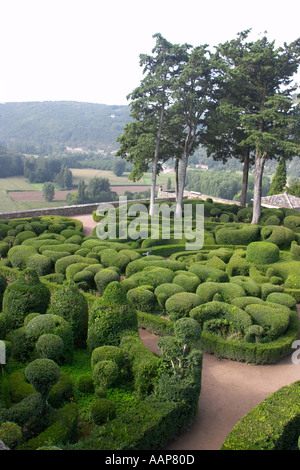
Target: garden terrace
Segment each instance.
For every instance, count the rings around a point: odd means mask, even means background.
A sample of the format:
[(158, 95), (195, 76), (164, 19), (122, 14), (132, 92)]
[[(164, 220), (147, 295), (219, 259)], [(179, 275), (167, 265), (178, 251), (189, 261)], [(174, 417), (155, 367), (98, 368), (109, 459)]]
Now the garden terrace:
[[(7, 346), (8, 362), (1, 381), (1, 400), (5, 409), (0, 423), (12, 422), (18, 427), (15, 433), (22, 436), (14, 445), (16, 449), (37, 449), (50, 442), (65, 449), (160, 449), (191, 424), (196, 414), (201, 385), (202, 350), (220, 357), (257, 364), (274, 364), (290, 353), (292, 343), (298, 336), (299, 327), (296, 305), (300, 298), (300, 275), (298, 214), (280, 210), (278, 226), (274, 224), (274, 212), (264, 211), (261, 223), (253, 227), (245, 222), (252, 208), (243, 209), (207, 202), (205, 206), (206, 215), (215, 209), (205, 220), (206, 243), (200, 251), (185, 251), (185, 240), (151, 240), (100, 240), (95, 236), (84, 236), (81, 223), (74, 219), (56, 216), (1, 221), (0, 299), (2, 303), (0, 318), (0, 337)], [(33, 362), (47, 360), (56, 363), (61, 373), (49, 378), (49, 391), (41, 393), (39, 385), (43, 362), (38, 364), (34, 377), (26, 370)], [(166, 339), (160, 343), (161, 356), (151, 353), (143, 345), (138, 334), (138, 326), (147, 328)], [(97, 362), (93, 358), (94, 351), (108, 347), (117, 349)], [(45, 420), (40, 423), (31, 415), (32, 407), (42, 411)], [(225, 212), (232, 221), (220, 221)], [(143, 256), (150, 246), (152, 250), (151, 256)], [(36, 295), (43, 288), (46, 294)], [(272, 225), (266, 225), (271, 216)]]

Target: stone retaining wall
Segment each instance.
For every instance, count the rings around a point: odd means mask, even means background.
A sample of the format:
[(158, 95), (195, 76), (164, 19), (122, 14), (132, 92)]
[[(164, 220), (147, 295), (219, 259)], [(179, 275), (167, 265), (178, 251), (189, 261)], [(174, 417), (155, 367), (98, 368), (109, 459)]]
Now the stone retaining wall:
[[(56, 215), (70, 217), (77, 215), (92, 214), (92, 212), (98, 209), (101, 205), (110, 204), (115, 207), (119, 207), (119, 201), (114, 201), (112, 202), (87, 204), (67, 206), (39, 209), (33, 209), (25, 211), (20, 211), (0, 213), (0, 219), (12, 219), (34, 217), (50, 215)], [(139, 199), (135, 200), (129, 200), (126, 202), (130, 203), (135, 202), (139, 203), (143, 203), (143, 201), (150, 201), (147, 199)], [(175, 200), (175, 198), (168, 198), (170, 200)]]

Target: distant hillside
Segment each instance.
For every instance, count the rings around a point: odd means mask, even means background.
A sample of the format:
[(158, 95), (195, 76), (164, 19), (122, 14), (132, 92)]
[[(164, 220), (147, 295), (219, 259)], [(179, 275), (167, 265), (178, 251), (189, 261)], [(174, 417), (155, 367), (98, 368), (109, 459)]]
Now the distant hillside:
[(123, 133), (123, 128), (130, 120), (129, 114), (130, 110), (128, 106), (112, 106), (101, 104), (60, 101), (58, 102), (32, 102), (6, 103), (0, 104), (0, 142), (11, 148), (14, 142), (16, 150), (20, 143), (39, 148), (54, 148), (66, 146), (74, 148), (82, 148), (92, 150), (99, 150), (110, 151), (118, 148), (116, 138)]

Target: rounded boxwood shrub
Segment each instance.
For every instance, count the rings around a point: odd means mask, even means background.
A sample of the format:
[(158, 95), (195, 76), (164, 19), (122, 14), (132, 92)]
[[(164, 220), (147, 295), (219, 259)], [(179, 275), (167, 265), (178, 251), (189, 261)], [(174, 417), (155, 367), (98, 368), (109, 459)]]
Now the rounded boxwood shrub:
[[(175, 294), (185, 292), (187, 291), (180, 285), (176, 283), (165, 283), (160, 285), (155, 289), (155, 294), (159, 305), (163, 308), (165, 308), (165, 303), (168, 298)], [(173, 279), (176, 279), (176, 275), (175, 278)]]
[(87, 264), (86, 259), (86, 258), (76, 255), (71, 255), (58, 259), (55, 263), (55, 272), (58, 273), (66, 274), (66, 269), (71, 265), (79, 263), (83, 263)]
[(93, 404), (91, 408), (91, 417), (94, 423), (95, 424), (100, 426), (111, 420), (116, 417), (116, 412), (115, 405), (112, 401), (108, 399), (103, 398), (101, 399), (97, 399)]
[(247, 305), (254, 304), (265, 304), (265, 303), (262, 299), (254, 297), (248, 296), (244, 297), (237, 297), (232, 299), (231, 302), (231, 303), (239, 308), (244, 309)]
[(227, 273), (221, 270), (215, 268), (207, 267), (206, 265), (199, 263), (193, 263), (189, 268), (189, 272), (196, 274), (199, 278), (201, 282), (204, 282), (208, 280), (215, 282), (227, 282), (229, 279)]
[(190, 311), (195, 307), (201, 303), (199, 296), (193, 293), (178, 293), (168, 298), (165, 304), (166, 313), (170, 320), (175, 321), (181, 318), (188, 316)]
[(101, 390), (105, 390), (112, 387), (117, 383), (119, 379), (120, 373), (118, 366), (116, 362), (111, 360), (104, 360), (96, 363), (93, 369), (93, 377), (95, 385)]
[(285, 217), (283, 222), (285, 227), (291, 230), (296, 231), (299, 233), (297, 229), (299, 229), (300, 227), (300, 216), (295, 216), (292, 215)]
[(106, 288), (111, 282), (115, 282), (120, 280), (120, 277), (118, 273), (111, 269), (106, 268), (102, 268), (95, 276), (94, 279), (96, 286), (97, 290), (101, 296), (104, 292)]
[(79, 348), (86, 347), (86, 343), (88, 324), (88, 304), (86, 299), (75, 284), (69, 283), (59, 288), (52, 296), (47, 313), (50, 314), (57, 315), (65, 319), (71, 327), (73, 332), (74, 345)]
[(28, 260), (32, 255), (37, 254), (37, 252), (33, 247), (29, 246), (25, 246), (21, 245), (23, 246), (15, 246), (11, 248), (8, 252), (7, 257), (13, 267), (22, 270), (26, 269)]
[(91, 289), (95, 289), (96, 287), (94, 279), (95, 275), (92, 271), (83, 269), (85, 270), (80, 271), (75, 274), (73, 279), (76, 284), (77, 284), (79, 289), (81, 289), (85, 291), (87, 291)]
[(10, 248), (10, 247), (9, 243), (8, 243), (4, 241), (0, 242), (0, 257), (3, 258), (1, 257), (6, 257), (8, 252)]
[(284, 283), (284, 288), (291, 289), (300, 289), (300, 275), (292, 273), (290, 273), (287, 277)]
[(124, 278), (126, 279), (122, 279), (120, 283), (121, 285), (125, 290), (127, 293), (130, 290), (135, 288), (138, 287), (138, 282), (135, 280), (131, 278)]
[(248, 262), (260, 265), (275, 263), (279, 260), (279, 250), (278, 246), (272, 243), (266, 242), (254, 242), (249, 244), (246, 250), (246, 258)]
[(14, 241), (14, 245), (21, 245), (25, 240), (35, 238), (37, 237), (36, 233), (32, 231), (25, 230), (17, 234)]
[(47, 425), (48, 415), (45, 408), (45, 402), (39, 393), (32, 393), (21, 401), (12, 406), (8, 409), (3, 412), (3, 421), (9, 421), (14, 422), (21, 426), (23, 431), (23, 438), (27, 439), (36, 434), (42, 431)]
[(127, 291), (127, 297), (130, 302), (134, 305), (136, 309), (145, 312), (154, 312), (157, 307), (157, 301), (156, 297), (152, 291), (146, 288), (146, 286), (141, 286)]
[(114, 361), (117, 365), (120, 370), (123, 366), (125, 357), (121, 348), (117, 346), (113, 346), (109, 345), (111, 346), (102, 346), (97, 348), (93, 350), (91, 357), (91, 365), (93, 369), (97, 363), (103, 361)]
[(74, 279), (75, 274), (79, 273), (79, 272), (83, 271), (84, 268), (88, 266), (88, 264), (83, 262), (80, 262), (76, 263), (69, 265), (66, 269), (65, 275), (66, 279), (70, 281)]
[(7, 422), (9, 421), (2, 423), (0, 426), (0, 439), (9, 449), (13, 450), (21, 443), (23, 435), (22, 434), (22, 430), (20, 426), (13, 422)]
[(131, 250), (123, 250), (118, 252), (113, 249), (107, 248), (103, 250), (101, 250), (100, 255), (101, 265), (102, 263), (104, 267), (114, 266), (116, 266), (121, 270), (119, 271), (124, 272), (126, 267), (132, 260), (131, 256), (127, 252)]
[(57, 244), (53, 245), (54, 244), (49, 245), (45, 239), (44, 241), (44, 245), (40, 246), (39, 251), (42, 254), (44, 254), (44, 251), (69, 252), (69, 256), (74, 255), (75, 252), (79, 250), (81, 246), (77, 244), (64, 242), (64, 243)]
[(41, 335), (36, 343), (36, 348), (39, 358), (43, 358), (50, 359), (56, 362), (59, 362), (61, 358), (64, 346), (63, 340), (57, 335), (49, 334)]
[[(195, 274), (188, 271), (187, 274), (185, 273), (180, 274), (176, 274), (171, 284), (175, 284), (179, 286), (185, 290), (186, 292), (195, 293), (197, 288), (201, 282), (198, 276)], [(186, 275), (188, 274), (194, 274), (193, 276), (191, 275)]]
[[(298, 260), (300, 261), (300, 245), (298, 245), (296, 241), (293, 241), (291, 244), (291, 246), (290, 251), (293, 258), (293, 259)], [(299, 219), (300, 221), (300, 216)]]
[(269, 340), (273, 340), (277, 338), (283, 334), (287, 329), (289, 325), (289, 315), (282, 311), (279, 306), (275, 308), (269, 305), (264, 305), (252, 304), (246, 306), (245, 310), (251, 317), (254, 323), (259, 325), (265, 330), (265, 335)]
[(281, 249), (289, 248), (293, 240), (295, 240), (295, 235), (293, 231), (285, 227), (279, 226), (264, 226), (261, 231), (261, 237), (264, 241), (275, 244)]
[(43, 251), (43, 256), (47, 257), (51, 262), (52, 266), (54, 267), (57, 260), (61, 259), (61, 258), (70, 256), (70, 253), (68, 252), (58, 251), (58, 252), (50, 250), (47, 250)]
[(243, 286), (235, 283), (220, 283), (220, 289), (218, 293), (221, 297), (224, 302), (230, 302), (232, 298), (240, 297), (245, 295), (245, 291)]
[(296, 305), (296, 301), (294, 297), (286, 293), (280, 292), (272, 292), (267, 296), (266, 300), (267, 302), (278, 303), (278, 304), (283, 305), (291, 309), (295, 307)]
[(37, 392), (41, 394), (43, 398), (47, 400), (51, 387), (59, 381), (61, 373), (59, 366), (53, 361), (49, 359), (36, 359), (28, 365), (25, 369), (25, 375), (30, 384), (34, 387)]
[(269, 283), (265, 283), (261, 285), (261, 298), (264, 300), (266, 300), (269, 294), (275, 292), (283, 292), (284, 288), (282, 286), (276, 285)]
[(220, 258), (216, 256), (212, 257), (211, 256), (205, 264), (205, 265), (209, 267), (214, 268), (225, 271), (226, 269), (226, 263)]
[(261, 291), (260, 285), (255, 282), (254, 280), (249, 277), (243, 276), (235, 276), (230, 279), (230, 282), (233, 283), (240, 285), (244, 290), (248, 296), (256, 297), (260, 297)]
[(126, 296), (126, 292), (122, 287), (119, 282), (115, 281), (107, 285), (102, 297), (97, 299), (93, 304), (90, 313), (88, 329), (88, 348), (91, 353), (98, 346), (109, 345), (119, 346), (121, 336), (124, 331), (129, 330), (137, 331), (138, 325), (137, 316), (137, 312), (133, 305), (128, 300)]
[(279, 226), (281, 224), (281, 220), (275, 215), (271, 215), (264, 221), (264, 225), (272, 225)]
[(33, 318), (29, 321), (25, 328), (25, 334), (28, 341), (30, 345), (34, 348), (36, 343), (40, 337), (45, 334), (51, 334), (59, 336), (62, 339), (64, 346), (62, 353), (62, 361), (68, 363), (72, 363), (74, 345), (73, 340), (73, 335), (72, 328), (66, 320), (60, 316), (51, 314), (43, 314), (45, 315), (40, 315)]
[(218, 245), (247, 245), (250, 243), (258, 240), (260, 236), (260, 227), (255, 225), (247, 225), (241, 228), (234, 226), (221, 228), (216, 231), (215, 235), (216, 241)]
[(228, 304), (224, 302), (213, 301), (205, 304), (200, 305), (190, 311), (190, 317), (197, 321), (200, 325), (202, 327), (209, 321), (220, 319), (222, 318), (228, 322), (228, 329), (234, 331), (244, 333), (249, 327), (252, 323), (251, 318), (248, 313), (241, 309), (235, 306)]
[(20, 274), (18, 279), (7, 287), (4, 293), (3, 300), (3, 312), (6, 317), (8, 331), (9, 330), (17, 328), (23, 325), (24, 319), (28, 313), (35, 312), (42, 313), (46, 313), (50, 299), (50, 293), (47, 287), (41, 283), (38, 276), (34, 270), (29, 267)]
[(159, 284), (171, 283), (175, 275), (174, 271), (170, 269), (160, 267), (148, 266), (143, 269), (143, 271), (138, 272), (129, 277), (137, 282), (139, 286), (146, 285), (153, 286), (151, 287), (156, 288)]
[(43, 276), (48, 274), (51, 273), (52, 269), (52, 264), (50, 259), (43, 255), (37, 254), (36, 254), (29, 257), (27, 263), (27, 267), (34, 269), (38, 275), (39, 276)]
[(212, 282), (206, 282), (204, 283), (199, 285), (196, 291), (196, 293), (199, 297), (200, 299), (200, 303), (205, 303), (209, 302), (213, 299), (214, 295), (220, 292), (220, 283)]

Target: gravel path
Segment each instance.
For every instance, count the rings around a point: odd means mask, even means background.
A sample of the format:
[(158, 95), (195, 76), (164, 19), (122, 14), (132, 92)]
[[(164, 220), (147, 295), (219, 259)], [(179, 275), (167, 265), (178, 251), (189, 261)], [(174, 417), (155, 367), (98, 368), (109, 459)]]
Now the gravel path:
[[(182, 434), (168, 445), (164, 450), (219, 450), (227, 435), (238, 421), (254, 407), (264, 400), (267, 396), (276, 391), (283, 386), (288, 385), (300, 379), (300, 365), (293, 365), (290, 355), (273, 365), (251, 365), (224, 359), (218, 360), (215, 356), (204, 353), (203, 362), (202, 385), (197, 416), (191, 428)], [(145, 345), (154, 352), (158, 353), (157, 342), (158, 337), (141, 328), (140, 336)], [(83, 222), (85, 235), (90, 235), (96, 223), (92, 219), (91, 214), (75, 217)], [(300, 308), (298, 304), (298, 311), (300, 317)]]

